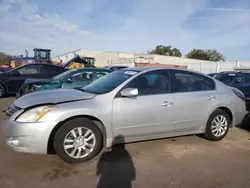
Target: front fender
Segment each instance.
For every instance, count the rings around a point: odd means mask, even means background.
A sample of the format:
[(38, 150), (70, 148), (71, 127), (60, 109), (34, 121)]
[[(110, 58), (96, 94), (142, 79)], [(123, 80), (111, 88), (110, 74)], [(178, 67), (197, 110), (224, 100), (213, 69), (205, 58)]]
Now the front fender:
[[(77, 101), (63, 104), (59, 104), (57, 109), (49, 113), (42, 118), (41, 121), (50, 121), (59, 122), (58, 123), (67, 121), (69, 119), (80, 116), (91, 117), (100, 121), (103, 125), (106, 131), (106, 138), (112, 138), (113, 134), (112, 120), (111, 115), (112, 115), (111, 110), (111, 108), (104, 107), (106, 108), (104, 110), (92, 101), (92, 105), (90, 106), (89, 107), (88, 100), (84, 101)], [(50, 130), (52, 131), (54, 127)], [(84, 108), (82, 107), (85, 106)]]

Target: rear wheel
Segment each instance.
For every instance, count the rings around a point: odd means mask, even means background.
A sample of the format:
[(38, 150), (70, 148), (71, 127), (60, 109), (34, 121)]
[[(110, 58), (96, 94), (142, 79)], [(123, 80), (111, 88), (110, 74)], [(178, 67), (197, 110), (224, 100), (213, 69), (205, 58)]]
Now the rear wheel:
[(0, 98), (4, 97), (6, 94), (6, 90), (3, 84), (0, 83)]
[(210, 115), (210, 116), (207, 123), (206, 128), (205, 137), (210, 140), (215, 141), (217, 141), (222, 139), (227, 135), (229, 128), (231, 119), (230, 121), (230, 119), (229, 115), (224, 111), (220, 109), (216, 110)]
[(79, 163), (87, 161), (95, 157), (99, 153), (102, 148), (102, 134), (99, 128), (90, 120), (86, 118), (77, 118), (70, 120), (63, 125), (59, 129), (56, 133), (54, 141), (54, 147), (56, 152), (60, 158), (66, 162), (71, 163)]

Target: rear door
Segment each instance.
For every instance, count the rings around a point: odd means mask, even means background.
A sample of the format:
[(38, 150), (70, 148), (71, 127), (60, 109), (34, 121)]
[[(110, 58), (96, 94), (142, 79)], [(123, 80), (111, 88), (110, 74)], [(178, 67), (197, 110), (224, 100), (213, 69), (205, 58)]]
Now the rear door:
[(186, 71), (178, 70), (172, 72), (172, 78), (173, 92), (175, 93), (174, 98), (174, 108), (176, 116), (175, 123), (175, 132), (181, 132), (199, 130), (203, 128), (207, 117), (216, 102), (216, 95), (215, 84), (213, 80), (209, 78), (202, 75)]
[(40, 72), (40, 64), (31, 64), (19, 68), (11, 72), (8, 81), (9, 93), (16, 93), (20, 88), (26, 79), (33, 78), (39, 78)]
[(39, 77), (42, 78), (51, 78), (61, 73), (62, 71), (61, 72), (62, 68), (61, 67), (48, 64), (43, 64), (42, 66), (41, 64), (41, 69)]

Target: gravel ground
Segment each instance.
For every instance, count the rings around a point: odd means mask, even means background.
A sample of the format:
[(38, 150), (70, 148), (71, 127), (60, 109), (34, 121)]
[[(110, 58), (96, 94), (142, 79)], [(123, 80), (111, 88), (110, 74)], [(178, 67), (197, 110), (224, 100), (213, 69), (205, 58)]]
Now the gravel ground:
[[(250, 132), (238, 128), (230, 129), (228, 136), (223, 140), (219, 142), (210, 142), (198, 136), (189, 136), (136, 143), (116, 146), (111, 150), (102, 151), (95, 159), (87, 163), (73, 166), (64, 163), (56, 156), (47, 156), (18, 153), (10, 150), (5, 146), (1, 128), (0, 135), (0, 152), (1, 156), (0, 165), (0, 188), (32, 188), (41, 187), (62, 188), (66, 187), (83, 188), (89, 188), (102, 187), (109, 188), (113, 187), (118, 188), (126, 187), (157, 188), (196, 188), (200, 187), (205, 188), (248, 188), (250, 184)], [(13, 101), (13, 97), (12, 98), (0, 99), (0, 111), (4, 109)], [(245, 128), (250, 127), (250, 119), (244, 121)], [(2, 127), (3, 113), (0, 113), (0, 125)]]

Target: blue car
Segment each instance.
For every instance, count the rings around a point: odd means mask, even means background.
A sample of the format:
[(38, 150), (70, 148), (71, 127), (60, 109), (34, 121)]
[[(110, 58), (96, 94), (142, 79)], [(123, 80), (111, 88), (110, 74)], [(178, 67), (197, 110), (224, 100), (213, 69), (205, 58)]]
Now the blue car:
[(220, 81), (229, 86), (234, 87), (242, 91), (246, 98), (249, 98), (250, 96), (250, 72), (243, 72), (229, 71), (227, 72), (222, 72), (215, 75), (214, 78)]

